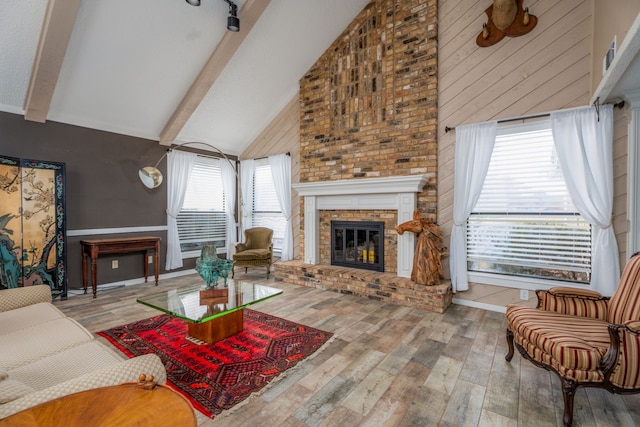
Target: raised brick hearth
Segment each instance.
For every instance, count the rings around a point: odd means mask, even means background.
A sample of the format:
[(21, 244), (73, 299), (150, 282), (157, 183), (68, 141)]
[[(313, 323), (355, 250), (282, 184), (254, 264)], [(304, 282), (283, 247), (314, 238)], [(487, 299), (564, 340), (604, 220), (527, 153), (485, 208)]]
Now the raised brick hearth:
[(408, 278), (402, 278), (393, 273), (381, 273), (349, 268), (327, 265), (312, 265), (306, 264), (299, 260), (275, 262), (275, 280), (300, 285), (330, 290), (345, 294), (355, 295), (386, 302), (412, 307), (420, 308), (440, 313), (444, 313), (452, 303), (452, 295), (450, 282), (446, 281), (439, 285), (431, 286), (417, 285)]

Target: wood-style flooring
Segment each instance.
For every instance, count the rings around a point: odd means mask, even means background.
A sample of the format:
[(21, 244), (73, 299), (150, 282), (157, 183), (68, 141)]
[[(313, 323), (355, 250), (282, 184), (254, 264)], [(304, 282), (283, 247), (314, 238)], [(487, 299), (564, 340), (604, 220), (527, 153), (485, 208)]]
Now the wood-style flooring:
[[(255, 273), (237, 274), (236, 280), (247, 280), (282, 288), (283, 294), (256, 305), (251, 308), (334, 333), (332, 340), (325, 348), (276, 380), (265, 390), (212, 420), (198, 413), (199, 426), (488, 426), (492, 427), (509, 426), (561, 426), (562, 398), (560, 383), (556, 376), (523, 360), (517, 352), (510, 364), (506, 362), (505, 315), (454, 304), (444, 315), (318, 289), (261, 279), (257, 268)], [(149, 283), (99, 291), (96, 300), (89, 295), (71, 295), (68, 300), (55, 303), (60, 309), (94, 332), (156, 315), (157, 311), (134, 302), (138, 296), (200, 281), (197, 275), (161, 280), (158, 288)], [(579, 389), (575, 402), (574, 426), (586, 427), (640, 426), (640, 395), (620, 396), (597, 389)]]

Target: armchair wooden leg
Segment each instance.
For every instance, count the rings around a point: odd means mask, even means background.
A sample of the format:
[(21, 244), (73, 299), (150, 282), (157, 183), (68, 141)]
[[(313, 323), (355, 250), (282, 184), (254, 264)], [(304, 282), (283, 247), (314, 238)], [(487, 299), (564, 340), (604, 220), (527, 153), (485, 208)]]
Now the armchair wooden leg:
[(234, 278), (235, 272), (235, 266), (233, 266), (232, 269), (232, 279)]
[(561, 378), (563, 394), (564, 405), (563, 424), (566, 427), (571, 427), (572, 423), (573, 413), (573, 406), (575, 394), (577, 388), (577, 384), (575, 382)]
[(506, 336), (508, 348), (508, 353), (505, 357), (505, 361), (509, 362), (512, 360), (514, 353), (514, 337), (513, 332), (509, 329), (507, 328), (506, 332)]
[(270, 271), (270, 265), (267, 265), (266, 268), (266, 279), (269, 279)]

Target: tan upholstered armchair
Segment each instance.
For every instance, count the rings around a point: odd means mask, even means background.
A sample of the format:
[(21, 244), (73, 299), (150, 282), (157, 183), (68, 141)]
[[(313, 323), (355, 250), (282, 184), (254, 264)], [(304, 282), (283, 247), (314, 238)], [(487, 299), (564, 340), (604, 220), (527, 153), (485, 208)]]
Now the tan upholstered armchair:
[(235, 275), (235, 266), (241, 266), (245, 267), (245, 274), (249, 266), (266, 266), (266, 277), (268, 280), (272, 263), (273, 251), (272, 238), (273, 230), (262, 227), (257, 227), (245, 230), (245, 242), (241, 243), (236, 243), (236, 251), (233, 255), (233, 259), (235, 263), (232, 270), (232, 279)]
[(569, 288), (555, 288), (548, 291), (537, 291), (538, 305), (536, 309), (513, 305), (507, 306), (507, 341), (509, 348), (506, 360), (510, 362), (514, 353), (514, 345), (524, 357), (536, 365), (556, 373), (561, 379), (564, 402), (564, 426), (572, 425), (574, 395), (578, 387), (599, 387), (614, 393), (624, 394), (640, 392), (640, 253), (636, 253), (628, 262), (624, 270), (617, 290), (610, 299), (592, 291)]

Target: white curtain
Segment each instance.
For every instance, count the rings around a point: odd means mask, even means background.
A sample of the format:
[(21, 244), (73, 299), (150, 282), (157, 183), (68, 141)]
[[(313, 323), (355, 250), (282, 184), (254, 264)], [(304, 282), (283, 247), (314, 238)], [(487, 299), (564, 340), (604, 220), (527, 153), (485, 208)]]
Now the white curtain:
[(591, 282), (592, 289), (608, 296), (612, 295), (616, 289), (620, 276), (617, 245), (612, 225), (613, 185), (612, 139), (613, 131), (613, 105), (602, 105), (600, 109), (600, 117), (598, 122), (595, 109), (591, 107), (555, 112), (551, 113), (552, 132), (556, 149), (566, 183), (573, 202), (579, 212), (592, 226), (593, 234), (592, 249)]
[(234, 243), (237, 242), (237, 236), (235, 214), (237, 177), (235, 169), (228, 161), (221, 159), (220, 162), (222, 183), (225, 200), (226, 234), (226, 250), (227, 258), (231, 259), (232, 250)]
[(172, 150), (167, 157), (168, 166), (167, 171), (167, 189), (168, 193), (167, 202), (167, 252), (165, 269), (168, 270), (180, 268), (183, 266), (176, 218), (182, 207), (191, 172), (195, 163), (197, 156), (196, 154), (176, 150)]
[(456, 126), (454, 189), (453, 224), (451, 232), (450, 253), (450, 272), (453, 292), (469, 290), (467, 267), (466, 229), (466, 222), (480, 195), (488, 169), (495, 141), (497, 130), (497, 121), (484, 123)]
[[(243, 235), (245, 230), (253, 227), (252, 215), (253, 199), (253, 185), (255, 166), (253, 158), (241, 161), (241, 223)], [(240, 239), (243, 240), (244, 236)]]
[(283, 245), (281, 255), (281, 260), (286, 261), (292, 259), (293, 245), (291, 202), (291, 165), (290, 156), (286, 154), (281, 154), (268, 157), (271, 169), (272, 176), (276, 193), (282, 213), (286, 220)]

